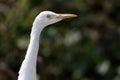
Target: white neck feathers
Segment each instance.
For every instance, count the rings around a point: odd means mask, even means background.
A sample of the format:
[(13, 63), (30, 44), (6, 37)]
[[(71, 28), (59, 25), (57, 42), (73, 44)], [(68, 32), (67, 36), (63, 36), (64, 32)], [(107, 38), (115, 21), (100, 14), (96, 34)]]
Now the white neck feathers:
[(38, 52), (39, 46), (39, 37), (41, 32), (43, 28), (42, 24), (41, 26), (36, 23), (38, 22), (34, 22), (33, 25), (31, 33), (30, 42), (30, 44), (29, 44), (27, 52), (24, 60), (21, 66), (19, 73), (18, 80), (36, 80), (36, 65)]

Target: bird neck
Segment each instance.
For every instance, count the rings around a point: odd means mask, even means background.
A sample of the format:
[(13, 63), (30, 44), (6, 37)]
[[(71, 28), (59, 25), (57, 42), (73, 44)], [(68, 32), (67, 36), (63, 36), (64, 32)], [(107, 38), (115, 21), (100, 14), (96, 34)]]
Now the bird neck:
[(33, 23), (33, 26), (31, 31), (30, 44), (29, 44), (27, 52), (24, 60), (22, 64), (20, 69), (19, 74), (18, 80), (36, 80), (36, 65), (38, 52), (39, 46), (39, 37), (41, 32), (43, 28), (42, 24), (41, 26), (36, 23)]

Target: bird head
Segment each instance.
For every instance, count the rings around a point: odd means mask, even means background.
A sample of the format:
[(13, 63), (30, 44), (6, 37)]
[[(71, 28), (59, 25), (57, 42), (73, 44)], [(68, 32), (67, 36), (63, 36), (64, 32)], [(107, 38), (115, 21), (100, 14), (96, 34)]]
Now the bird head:
[(60, 14), (49, 11), (44, 11), (42, 12), (36, 17), (35, 22), (41, 25), (42, 23), (42, 26), (47, 26), (54, 23), (58, 22), (64, 19), (76, 17), (78, 16), (74, 14)]

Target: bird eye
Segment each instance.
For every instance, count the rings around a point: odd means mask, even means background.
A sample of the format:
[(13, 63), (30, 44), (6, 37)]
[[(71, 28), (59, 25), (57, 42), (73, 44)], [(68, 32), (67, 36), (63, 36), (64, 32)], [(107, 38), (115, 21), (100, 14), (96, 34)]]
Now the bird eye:
[(52, 15), (47, 15), (47, 19), (48, 17), (50, 20), (51, 16)]

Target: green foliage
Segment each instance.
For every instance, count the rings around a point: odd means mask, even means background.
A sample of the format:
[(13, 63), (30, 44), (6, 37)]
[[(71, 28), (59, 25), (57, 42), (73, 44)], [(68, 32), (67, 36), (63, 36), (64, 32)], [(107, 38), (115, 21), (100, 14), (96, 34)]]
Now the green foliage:
[(61, 22), (51, 25), (43, 30), (40, 40), (40, 48), (39, 52), (37, 69), (38, 77), (42, 80), (120, 80), (120, 24), (120, 14), (119, 7), (120, 9), (120, 4), (119, 0), (5, 0), (0, 0), (0, 80), (17, 80), (17, 77), (20, 66), (26, 52), (29, 41), (29, 35), (31, 30), (32, 24), (36, 15), (45, 10), (50, 10), (54, 11), (58, 13), (73, 13), (78, 15), (78, 18), (65, 20)]

